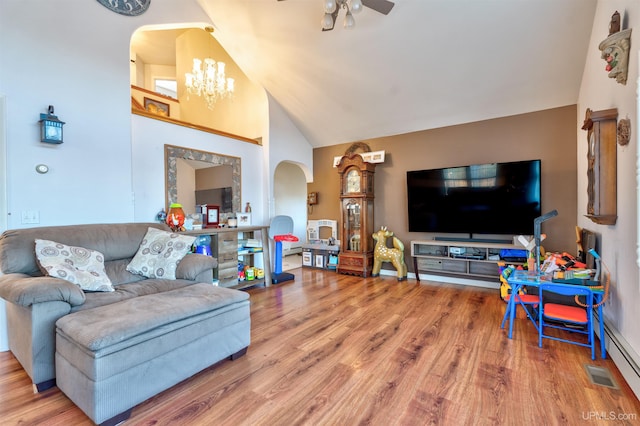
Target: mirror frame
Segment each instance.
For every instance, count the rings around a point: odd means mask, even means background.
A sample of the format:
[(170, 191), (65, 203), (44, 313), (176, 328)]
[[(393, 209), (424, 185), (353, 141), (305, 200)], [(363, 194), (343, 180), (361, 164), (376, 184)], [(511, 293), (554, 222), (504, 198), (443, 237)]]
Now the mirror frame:
[(172, 203), (177, 203), (177, 159), (195, 160), (210, 163), (214, 166), (221, 165), (229, 165), (232, 169), (232, 212), (228, 213), (220, 213), (221, 218), (226, 221), (227, 217), (231, 217), (241, 210), (241, 158), (193, 149), (190, 148), (164, 144), (165, 164), (165, 201), (167, 210)]

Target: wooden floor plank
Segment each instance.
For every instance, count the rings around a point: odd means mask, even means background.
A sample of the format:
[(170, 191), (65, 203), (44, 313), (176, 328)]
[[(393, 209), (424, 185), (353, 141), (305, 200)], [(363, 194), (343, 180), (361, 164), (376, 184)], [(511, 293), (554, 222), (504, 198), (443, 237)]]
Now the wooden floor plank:
[[(529, 424), (585, 424), (613, 424), (610, 420), (588, 417), (593, 413), (622, 415), (627, 418), (614, 424), (640, 424), (640, 404), (610, 359), (591, 361), (589, 349), (548, 340), (539, 349), (536, 331), (520, 309), (514, 325), (514, 339), (510, 339), (500, 325), (506, 306), (498, 297), (498, 290), (412, 280), (399, 282), (393, 277), (360, 278), (312, 269), (294, 269), (295, 280), (269, 287), (248, 289), (251, 296), (252, 342), (246, 355), (236, 360), (219, 363), (135, 407), (127, 425), (335, 425), (368, 424), (372, 425)], [(0, 353), (0, 418), (3, 424), (91, 425), (91, 421), (56, 388), (33, 395), (29, 379), (10, 352)], [(583, 365), (588, 364), (609, 368), (621, 389), (612, 389), (591, 384)]]

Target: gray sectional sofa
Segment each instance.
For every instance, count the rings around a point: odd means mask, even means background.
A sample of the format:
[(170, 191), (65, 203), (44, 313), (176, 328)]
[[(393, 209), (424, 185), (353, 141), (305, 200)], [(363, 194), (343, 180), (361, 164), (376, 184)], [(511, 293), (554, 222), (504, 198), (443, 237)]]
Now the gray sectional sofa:
[[(64, 316), (82, 311), (99, 310), (101, 316), (109, 315), (109, 308), (105, 312), (104, 307), (140, 297), (174, 291), (199, 283), (212, 283), (212, 271), (218, 265), (215, 258), (197, 254), (187, 254), (180, 262), (176, 271), (176, 279), (147, 278), (127, 271), (126, 267), (137, 251), (149, 227), (168, 230), (165, 225), (157, 223), (126, 223), (122, 224), (98, 224), (63, 226), (8, 230), (0, 236), (0, 295), (6, 302), (10, 349), (32, 379), (38, 392), (56, 384), (55, 354), (56, 350), (56, 322)], [(76, 285), (64, 280), (43, 275), (39, 268), (34, 249), (34, 239), (45, 239), (98, 251), (103, 254), (106, 273), (113, 283), (115, 292), (85, 292)], [(249, 342), (248, 300), (244, 300), (246, 314), (240, 332), (242, 336), (238, 340), (245, 350)], [(232, 353), (220, 352), (218, 361), (240, 350), (237, 345), (228, 349)], [(204, 289), (207, 294), (221, 290), (230, 291), (210, 285), (212, 290)], [(215, 328), (215, 321), (208, 326)]]

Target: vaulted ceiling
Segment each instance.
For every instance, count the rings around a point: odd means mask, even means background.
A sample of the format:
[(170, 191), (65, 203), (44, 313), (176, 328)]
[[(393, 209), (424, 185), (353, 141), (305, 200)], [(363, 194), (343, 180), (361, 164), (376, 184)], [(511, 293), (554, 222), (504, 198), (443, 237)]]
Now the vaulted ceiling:
[[(216, 38), (249, 78), (260, 84), (285, 111), (314, 147), (338, 144), (548, 109), (577, 103), (597, 0), (396, 0), (394, 9), (386, 16), (366, 7), (355, 16), (356, 27), (349, 31), (342, 27), (344, 11), (339, 15), (334, 31), (322, 32), (320, 23), (323, 13), (323, 0), (198, 0), (213, 23)], [(607, 38), (607, 23), (602, 23), (602, 39)]]

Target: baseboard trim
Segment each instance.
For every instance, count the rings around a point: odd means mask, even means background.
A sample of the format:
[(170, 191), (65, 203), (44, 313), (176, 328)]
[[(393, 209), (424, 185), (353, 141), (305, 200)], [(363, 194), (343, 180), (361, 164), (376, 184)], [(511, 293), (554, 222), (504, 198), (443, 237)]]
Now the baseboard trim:
[[(442, 275), (438, 275), (420, 274), (420, 281), (431, 281), (455, 284), (494, 289), (499, 289), (500, 285), (498, 282), (486, 281), (479, 279), (455, 277)], [(396, 270), (382, 269), (381, 268), (380, 275), (391, 276), (397, 276)], [(407, 278), (416, 279), (416, 274), (408, 271)]]

